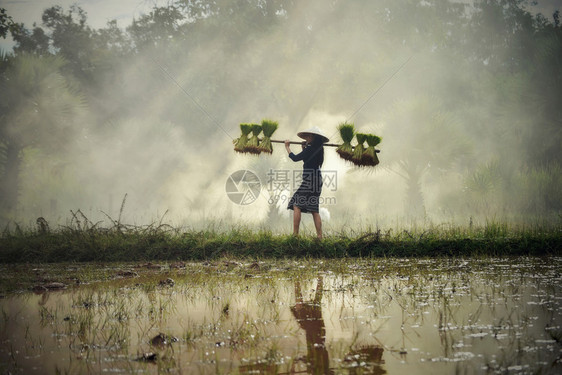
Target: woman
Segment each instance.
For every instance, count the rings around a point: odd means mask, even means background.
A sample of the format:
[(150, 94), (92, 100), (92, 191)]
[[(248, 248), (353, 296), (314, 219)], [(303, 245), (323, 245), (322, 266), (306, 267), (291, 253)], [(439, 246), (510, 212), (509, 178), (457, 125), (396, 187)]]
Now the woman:
[(322, 188), (322, 177), (320, 169), (323, 163), (324, 157), (323, 143), (330, 141), (321, 131), (317, 126), (296, 134), (307, 142), (303, 147), (303, 151), (296, 155), (291, 152), (289, 140), (285, 140), (285, 146), (290, 158), (294, 161), (304, 161), (302, 179), (302, 183), (289, 202), (287, 209), (291, 209), (294, 211), (293, 220), (293, 227), (294, 235), (298, 237), (301, 218), (301, 212), (312, 214), (317, 234), (318, 239), (322, 239), (322, 225), (321, 218), (319, 214), (319, 201)]

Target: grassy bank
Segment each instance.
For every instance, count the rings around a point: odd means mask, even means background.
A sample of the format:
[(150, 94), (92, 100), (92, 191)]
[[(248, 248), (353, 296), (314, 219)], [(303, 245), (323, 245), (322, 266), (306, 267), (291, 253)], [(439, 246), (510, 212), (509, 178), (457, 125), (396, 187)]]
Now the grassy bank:
[(558, 255), (562, 253), (562, 229), (558, 226), (546, 228), (536, 227), (511, 227), (507, 224), (492, 223), (479, 228), (442, 227), (414, 230), (380, 230), (364, 233), (341, 233), (327, 236), (322, 242), (310, 237), (295, 237), (288, 235), (277, 235), (265, 230), (258, 231), (242, 228), (225, 231), (207, 230), (178, 230), (165, 225), (140, 227), (127, 226), (118, 224), (111, 228), (99, 228), (95, 226), (83, 226), (63, 227), (57, 230), (19, 230), (5, 231), (0, 238), (0, 263), (13, 263), (111, 261), (177, 260), (198, 260), (215, 259), (221, 257), (262, 258), (309, 257), (324, 257), (328, 258), (381, 256), (412, 257), (499, 255)]

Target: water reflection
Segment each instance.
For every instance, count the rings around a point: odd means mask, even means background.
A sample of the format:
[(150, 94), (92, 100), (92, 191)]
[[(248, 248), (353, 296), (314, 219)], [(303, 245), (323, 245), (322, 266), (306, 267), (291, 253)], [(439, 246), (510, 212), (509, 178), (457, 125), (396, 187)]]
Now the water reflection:
[[(314, 297), (311, 301), (304, 301), (299, 280), (295, 282), (295, 305), (291, 307), (291, 311), (299, 325), (305, 332), (307, 348), (307, 354), (305, 358), (301, 358), (306, 362), (307, 373), (312, 374), (334, 374), (334, 370), (330, 366), (329, 354), (326, 345), (326, 329), (323, 318), (322, 311), (322, 298), (324, 290), (324, 281), (322, 276), (317, 277), (317, 284)], [(344, 362), (351, 375), (357, 373), (379, 375), (386, 374), (385, 370), (378, 365), (385, 363), (382, 359), (384, 350), (382, 347), (375, 345), (366, 345), (359, 348), (351, 350), (345, 357)]]
[(239, 266), (239, 271), (210, 272), (206, 265), (195, 264), (188, 270), (175, 274), (173, 287), (160, 287), (162, 275), (158, 273), (134, 280), (116, 280), (54, 292), (15, 294), (0, 300), (0, 373), (32, 373), (43, 367), (49, 373), (98, 373), (106, 372), (141, 373), (231, 373), (390, 374), (413, 372), (421, 374), (465, 372), (532, 372), (559, 373), (562, 330), (562, 258), (528, 259), (512, 258), (465, 261), (433, 260), (349, 261), (333, 271), (314, 269), (321, 264), (312, 262), (301, 270), (274, 268), (256, 271)]
[(307, 368), (307, 372), (311, 374), (333, 374), (334, 372), (330, 369), (329, 362), (329, 355), (325, 345), (326, 331), (324, 321), (322, 315), (322, 306), (321, 306), (323, 290), (323, 277), (318, 277), (316, 290), (313, 301), (304, 302), (302, 294), (300, 281), (295, 282), (295, 305), (291, 307), (291, 311), (301, 328), (305, 330), (307, 347), (307, 354), (305, 360)]
[[(382, 347), (375, 345), (367, 345), (349, 352), (346, 356), (344, 361), (351, 364), (349, 371), (350, 374), (381, 375), (388, 373), (379, 365), (384, 364), (382, 357), (384, 350)], [(365, 365), (361, 367), (357, 366), (362, 363)]]

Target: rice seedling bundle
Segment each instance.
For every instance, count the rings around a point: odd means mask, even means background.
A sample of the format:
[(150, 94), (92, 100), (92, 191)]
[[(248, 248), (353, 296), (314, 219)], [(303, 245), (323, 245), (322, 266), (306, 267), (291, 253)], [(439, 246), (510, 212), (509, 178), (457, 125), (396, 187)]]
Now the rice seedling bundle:
[(362, 157), (365, 150), (364, 145), (364, 143), (366, 140), (367, 135), (363, 133), (357, 133), (356, 135), (356, 139), (358, 143), (355, 147), (354, 152), (353, 150), (352, 162), (356, 165), (362, 166)]
[(354, 124), (342, 123), (338, 127), (343, 144), (340, 145), (336, 150), (340, 157), (346, 160), (351, 160), (353, 155), (353, 148), (351, 142), (354, 136)]
[(273, 150), (271, 142), (271, 137), (278, 127), (278, 123), (274, 121), (265, 119), (262, 122), (261, 128), (263, 131), (263, 139), (259, 148), (262, 151), (271, 154)]
[(379, 164), (379, 161), (376, 153), (375, 146), (381, 142), (381, 137), (371, 134), (367, 134), (366, 139), (368, 146), (364, 152), (362, 156), (362, 165), (367, 166), (375, 166)]
[(248, 142), (247, 143), (245, 150), (250, 153), (255, 154), (260, 154), (261, 150), (259, 146), (259, 141), (258, 136), (261, 132), (262, 130), (262, 126), (258, 124), (252, 124), (251, 127), (252, 135)]
[[(337, 147), (336, 151), (342, 159), (347, 160), (358, 166), (375, 166), (380, 163), (376, 154), (380, 152), (374, 148), (381, 142), (381, 138), (375, 135), (362, 133), (355, 133), (354, 124), (345, 122), (339, 125), (338, 128), (343, 144), (324, 143), (324, 146)], [(233, 141), (235, 151), (242, 153), (249, 153), (257, 155), (263, 152), (272, 154), (273, 150), (272, 143), (284, 143), (284, 141), (270, 139), (278, 128), (278, 122), (267, 119), (263, 119), (261, 124), (250, 124), (244, 123), (240, 124), (241, 136)], [(354, 148), (351, 143), (354, 136), (357, 140), (357, 144)], [(290, 144), (300, 144), (303, 142), (297, 142), (291, 141)], [(258, 137), (263, 130), (263, 140)], [(369, 147), (365, 148), (364, 142), (367, 142)]]
[(245, 149), (249, 139), (248, 140), (248, 135), (252, 132), (252, 128), (250, 124), (241, 123), (240, 126), (241, 132), (241, 136), (233, 141), (235, 145), (234, 150), (237, 152), (244, 153), (248, 152)]

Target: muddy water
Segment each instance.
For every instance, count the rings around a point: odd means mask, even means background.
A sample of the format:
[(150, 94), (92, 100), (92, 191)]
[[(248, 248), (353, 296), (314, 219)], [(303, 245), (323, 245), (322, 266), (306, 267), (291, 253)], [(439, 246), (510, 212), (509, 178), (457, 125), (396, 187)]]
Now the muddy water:
[(61, 291), (23, 292), (6, 295), (0, 302), (0, 371), (27, 374), (60, 373), (325, 373), (361, 374), (510, 373), (560, 373), (562, 353), (562, 263), (560, 258), (523, 258), (488, 259), (430, 260), (409, 259), (240, 263), (221, 260), (213, 264), (188, 264), (186, 268), (141, 272), (124, 277), (118, 271), (134, 265), (114, 265), (115, 278), (71, 287)]

